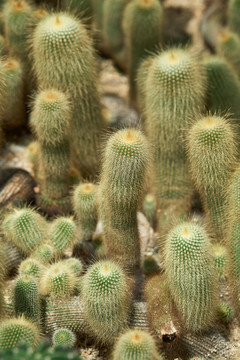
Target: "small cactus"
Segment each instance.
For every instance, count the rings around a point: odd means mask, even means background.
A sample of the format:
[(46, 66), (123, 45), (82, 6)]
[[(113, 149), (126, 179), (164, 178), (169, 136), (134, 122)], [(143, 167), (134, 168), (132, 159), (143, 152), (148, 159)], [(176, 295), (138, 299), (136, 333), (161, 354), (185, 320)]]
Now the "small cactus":
[(143, 211), (146, 217), (150, 224), (153, 228), (155, 227), (156, 217), (157, 202), (155, 196), (152, 194), (148, 193), (145, 197), (143, 203)]
[(217, 244), (213, 246), (213, 252), (214, 262), (218, 277), (220, 281), (222, 281), (226, 280), (227, 269), (228, 265), (227, 252), (227, 248), (224, 246)]
[(213, 259), (211, 252), (209, 239), (203, 227), (193, 222), (182, 222), (171, 230), (167, 237), (165, 252), (166, 254), (165, 263), (168, 286), (175, 305), (178, 311), (180, 320), (187, 329), (194, 332), (201, 331), (208, 328), (212, 323), (215, 317), (216, 311), (215, 305), (216, 301), (217, 282), (216, 280)]
[(217, 308), (217, 314), (218, 318), (221, 322), (225, 324), (229, 324), (233, 319), (233, 310), (229, 304), (224, 302), (223, 302), (219, 304)]
[(113, 360), (162, 360), (163, 358), (158, 354), (156, 345), (153, 339), (150, 334), (144, 331), (138, 330), (130, 330), (125, 333), (121, 335), (116, 344), (113, 354)]
[(18, 272), (19, 272), (19, 275), (28, 275), (37, 278), (37, 279), (41, 277), (42, 273), (44, 270), (44, 266), (36, 259), (32, 258), (28, 258), (28, 259), (22, 261), (22, 263), (20, 264)]
[(54, 88), (67, 93), (72, 100), (72, 119), (70, 124), (71, 150), (76, 167), (80, 171), (83, 176), (95, 176), (99, 170), (99, 160), (97, 156), (101, 140), (100, 132), (104, 130), (104, 123), (102, 115), (99, 95), (96, 86), (97, 70), (95, 60), (95, 56), (92, 42), (84, 25), (72, 15), (63, 12), (46, 16), (37, 26), (33, 34), (33, 63), (39, 86), (43, 88)]
[(36, 278), (32, 277), (28, 275), (24, 275), (17, 278), (15, 283), (14, 290), (14, 304), (15, 314), (17, 317), (23, 315), (27, 319), (31, 320), (39, 324), (40, 318), (40, 305), (38, 293), (38, 284)]
[(130, 97), (134, 102), (136, 98), (136, 80), (138, 67), (143, 59), (149, 55), (149, 52), (157, 51), (157, 47), (161, 44), (162, 39), (163, 9), (161, 3), (157, 0), (134, 0), (129, 2), (125, 10), (123, 20), (123, 27), (127, 45), (127, 50), (129, 66), (128, 70), (129, 74), (130, 92)]
[(80, 235), (82, 240), (88, 240), (92, 239), (92, 236), (96, 228), (98, 218), (97, 211), (96, 195), (97, 191), (97, 186), (91, 183), (81, 183), (75, 188), (72, 201), (73, 205), (74, 212), (77, 218), (80, 228)]
[(25, 342), (33, 347), (37, 347), (39, 340), (39, 331), (36, 325), (23, 317), (15, 318), (3, 321), (0, 325), (0, 350), (11, 349), (18, 345), (20, 343), (24, 341)]
[(64, 262), (66, 265), (70, 267), (70, 268), (77, 277), (81, 275), (82, 275), (83, 269), (83, 265), (80, 259), (75, 258), (71, 257), (71, 258), (64, 260)]
[(24, 208), (20, 209), (16, 209), (8, 215), (6, 217), (3, 223), (3, 229), (5, 237), (10, 240), (22, 251), (26, 254), (31, 254), (40, 243), (44, 241), (46, 226), (46, 222), (44, 218), (34, 210), (29, 208)]
[(59, 262), (49, 266), (44, 272), (40, 278), (39, 291), (40, 295), (44, 296), (49, 295), (53, 298), (63, 297), (67, 297), (71, 296), (74, 292), (75, 288), (76, 278), (72, 270), (63, 262)]
[(39, 261), (44, 264), (46, 264), (50, 263), (53, 259), (55, 254), (55, 250), (53, 245), (47, 243), (43, 243), (37, 248), (33, 254), (33, 257)]
[(226, 190), (228, 180), (234, 167), (236, 155), (235, 137), (232, 124), (224, 118), (216, 115), (209, 115), (205, 116), (200, 116), (190, 130), (188, 136), (188, 154), (191, 172), (193, 179), (202, 199), (210, 230), (215, 240), (219, 242), (225, 239), (226, 216), (227, 214), (226, 205), (227, 207)]
[(64, 252), (67, 248), (73, 245), (76, 239), (76, 235), (77, 229), (76, 225), (73, 219), (64, 217), (59, 217), (54, 220), (50, 225), (49, 232), (49, 238), (50, 242), (55, 246), (56, 252), (60, 254)]
[(56, 330), (53, 335), (52, 340), (54, 346), (63, 346), (70, 347), (70, 348), (74, 346), (76, 342), (76, 337), (74, 333), (71, 330), (62, 328), (57, 330)]
[(82, 294), (84, 310), (84, 315), (90, 331), (99, 342), (106, 343), (111, 343), (117, 335), (127, 327), (128, 321), (128, 315), (130, 303), (130, 296), (126, 277), (122, 269), (116, 264), (108, 260), (104, 260), (96, 263), (89, 268), (83, 279), (82, 288)]

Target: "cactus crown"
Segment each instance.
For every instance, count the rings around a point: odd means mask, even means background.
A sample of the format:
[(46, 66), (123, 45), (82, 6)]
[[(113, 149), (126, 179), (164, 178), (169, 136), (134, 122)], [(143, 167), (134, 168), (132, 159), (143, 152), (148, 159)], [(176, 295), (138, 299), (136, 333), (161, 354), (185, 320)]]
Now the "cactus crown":
[(58, 345), (71, 347), (74, 346), (74, 345), (76, 341), (76, 337), (74, 333), (71, 330), (67, 329), (59, 329), (55, 331), (52, 338), (53, 343), (55, 346), (59, 346)]
[(34, 258), (35, 258), (41, 262), (44, 263), (49, 263), (52, 259), (54, 255), (54, 249), (52, 245), (45, 243), (47, 244), (42, 244), (37, 248), (33, 254)]
[(120, 131), (113, 136), (110, 141), (112, 151), (116, 152), (117, 154), (121, 154), (122, 156), (129, 157), (139, 158), (143, 156), (145, 152), (144, 151), (144, 147), (146, 147), (146, 141), (144, 144), (142, 134), (138, 131), (131, 129), (126, 129), (121, 131)]
[(40, 277), (43, 270), (44, 270), (44, 266), (37, 260), (32, 258), (31, 258), (24, 260), (20, 265), (19, 270), (19, 274), (22, 275), (30, 275), (35, 277), (38, 278)]
[(130, 330), (121, 336), (118, 341), (115, 348), (114, 353), (113, 360), (135, 360), (133, 359), (146, 360), (161, 359), (161, 357), (157, 355), (157, 351), (156, 346), (153, 339), (150, 334), (144, 331), (138, 330)]
[(65, 259), (65, 264), (70, 267), (70, 268), (76, 276), (80, 276), (82, 274), (83, 270), (83, 265), (81, 261), (79, 259), (75, 258), (70, 258), (66, 260)]

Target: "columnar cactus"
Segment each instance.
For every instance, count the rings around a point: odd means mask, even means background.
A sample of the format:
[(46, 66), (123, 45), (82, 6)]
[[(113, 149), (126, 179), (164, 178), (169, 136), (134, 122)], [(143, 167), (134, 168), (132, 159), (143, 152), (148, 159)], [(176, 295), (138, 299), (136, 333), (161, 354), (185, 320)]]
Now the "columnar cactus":
[(127, 327), (128, 321), (130, 301), (131, 296), (129, 293), (126, 276), (121, 268), (116, 264), (108, 260), (100, 261), (90, 267), (84, 277), (82, 287), (82, 294), (84, 310), (84, 316), (90, 331), (97, 340), (103, 343), (109, 343), (113, 342), (114, 338)]
[(239, 102), (240, 92), (240, 83), (237, 75), (225, 59), (215, 56), (210, 56), (205, 59), (204, 63), (207, 73), (207, 80), (208, 78), (207, 87), (207, 101), (209, 110), (213, 113), (220, 112), (224, 114), (228, 111), (232, 114), (233, 119), (236, 123), (236, 129), (239, 135), (240, 133), (240, 106)]
[(138, 68), (136, 82), (137, 80), (137, 104), (140, 111), (143, 116), (146, 106), (146, 83), (150, 67), (151, 67), (153, 56), (149, 56), (145, 58), (147, 59), (142, 60)]
[(229, 25), (232, 31), (238, 34), (239, 37), (240, 35), (240, 1), (238, 0), (230, 0), (228, 4), (228, 15)]
[(32, 258), (28, 258), (28, 259), (22, 261), (19, 267), (18, 271), (20, 276), (27, 275), (34, 277), (38, 279), (40, 278), (45, 268), (37, 259)]
[(180, 213), (189, 211), (189, 199), (191, 192), (191, 183), (186, 160), (184, 144), (184, 132), (189, 124), (189, 120), (195, 112), (203, 108), (204, 98), (205, 72), (203, 68), (196, 57), (192, 55), (190, 51), (179, 48), (173, 48), (159, 54), (152, 58), (152, 63), (148, 71), (145, 91), (146, 95), (146, 130), (151, 144), (154, 144), (154, 165), (156, 181), (156, 194), (159, 205), (162, 209), (168, 206), (173, 200), (174, 204), (181, 202)]
[(36, 278), (32, 277), (28, 275), (24, 275), (17, 278), (15, 283), (14, 290), (14, 304), (15, 314), (17, 317), (23, 315), (27, 319), (31, 320), (39, 324), (40, 318), (40, 305), (38, 291), (38, 284)]
[(23, 317), (15, 318), (3, 321), (0, 325), (0, 350), (9, 349), (13, 348), (19, 344), (19, 343), (24, 342), (34, 347), (38, 346), (39, 338), (39, 331), (36, 325)]
[[(43, 174), (43, 180), (40, 204), (43, 208), (54, 207), (55, 203), (58, 207), (67, 197), (69, 189), (68, 182), (68, 176), (70, 165), (70, 149), (68, 135), (71, 117), (70, 105), (65, 94), (60, 91), (53, 89), (49, 89), (40, 92), (36, 97), (30, 121), (31, 126), (37, 137), (40, 147), (40, 157)], [(63, 212), (68, 209), (67, 200), (65, 200), (67, 205), (63, 208)]]
[(117, 53), (123, 49), (124, 45), (124, 36), (122, 26), (122, 21), (124, 10), (126, 6), (130, 0), (105, 0), (103, 7), (103, 36), (104, 40), (109, 47), (112, 52)]
[(226, 279), (228, 264), (227, 248), (224, 246), (217, 244), (213, 246), (213, 254), (215, 267), (217, 271), (218, 279), (219, 277), (220, 282), (226, 280)]
[(46, 229), (46, 222), (44, 218), (34, 210), (29, 208), (22, 208), (20, 209), (16, 209), (8, 215), (5, 219), (3, 223), (3, 230), (5, 235), (7, 239), (12, 241), (16, 246), (26, 254), (31, 254), (38, 245), (44, 240)]
[(42, 275), (40, 279), (39, 290), (40, 295), (44, 296), (49, 295), (53, 298), (64, 297), (69, 297), (74, 293), (76, 281), (76, 278), (73, 272), (67, 265), (62, 262), (58, 262), (49, 266)]
[(137, 71), (140, 64), (144, 57), (148, 56), (150, 52), (157, 50), (157, 46), (159, 46), (162, 40), (163, 11), (161, 3), (157, 0), (132, 0), (127, 6), (124, 13), (123, 22), (123, 27), (126, 40), (129, 66), (128, 70), (129, 74), (130, 92), (130, 96), (134, 101), (136, 98), (136, 81)]
[(117, 261), (125, 267), (134, 272), (139, 265), (140, 248), (137, 221), (137, 209), (141, 206), (150, 156), (149, 151), (149, 145), (145, 137), (140, 131), (132, 129), (125, 129), (117, 132), (109, 139), (105, 149), (103, 169), (101, 176), (99, 198), (99, 203), (100, 217), (103, 222), (106, 251), (107, 256)]
[(240, 319), (240, 239), (239, 235), (240, 229), (240, 167), (238, 166), (234, 174), (229, 191), (228, 195), (229, 201), (229, 206), (230, 222), (228, 230), (227, 243), (229, 258), (229, 279), (231, 284), (231, 288), (234, 301), (235, 308), (238, 316)]
[(71, 218), (63, 217), (59, 217), (54, 220), (50, 225), (49, 232), (49, 238), (50, 242), (54, 244), (57, 253), (61, 254), (62, 253), (69, 247), (75, 243), (76, 237), (77, 228), (75, 223), (73, 219)]
[(76, 337), (74, 333), (71, 330), (62, 328), (55, 331), (52, 337), (52, 341), (54, 345), (55, 346), (59, 346), (72, 347), (75, 345), (76, 341)]
[(39, 261), (44, 264), (46, 264), (50, 263), (53, 259), (55, 255), (55, 251), (54, 246), (48, 243), (42, 243), (44, 244), (40, 244), (40, 246), (34, 251), (33, 256), (33, 257)]
[(22, 125), (25, 121), (24, 108), (24, 82), (22, 67), (21, 63), (17, 60), (13, 59), (9, 59), (4, 62), (4, 68), (6, 80), (5, 102), (6, 101), (3, 114), (4, 127), (7, 131), (17, 127)]
[(225, 31), (220, 35), (218, 43), (218, 50), (220, 54), (224, 56), (229, 63), (233, 66), (238, 75), (239, 78), (240, 76), (240, 39), (237, 34), (233, 33), (229, 31)]
[(58, 14), (52, 14), (46, 17), (39, 23), (34, 32), (33, 37), (33, 49), (34, 67), (39, 86), (45, 88), (54, 88), (68, 93), (73, 103), (72, 110), (72, 118), (70, 130), (72, 154), (75, 160), (76, 165), (82, 174), (86, 176), (95, 176), (99, 169), (99, 163), (97, 155), (101, 141), (101, 132), (104, 128), (99, 95), (96, 86), (96, 80), (97, 76), (94, 52), (92, 42), (83, 24), (72, 16), (66, 13), (60, 13)]
[(211, 252), (210, 243), (207, 235), (203, 227), (193, 222), (183, 222), (173, 228), (167, 236), (165, 252), (165, 263), (168, 286), (175, 305), (178, 311), (179, 318), (185, 328), (191, 331), (196, 332), (206, 329), (211, 325), (215, 317), (216, 307), (216, 294), (217, 284), (213, 259)]
[(97, 186), (91, 183), (81, 183), (75, 188), (72, 201), (73, 203), (73, 208), (79, 224), (80, 226), (80, 235), (82, 240), (88, 240), (92, 239), (92, 236), (96, 228), (98, 218), (97, 211), (96, 195), (97, 191)]
[(152, 227), (156, 226), (155, 225), (156, 214), (157, 204), (156, 199), (154, 195), (150, 193), (148, 193), (145, 197), (143, 203), (143, 211), (149, 222)]
[(217, 308), (217, 314), (218, 318), (221, 322), (225, 324), (229, 324), (233, 319), (233, 310), (229, 304), (225, 302), (223, 302), (219, 304)]
[(156, 345), (153, 339), (150, 334), (144, 331), (138, 330), (130, 330), (125, 333), (121, 335), (116, 344), (113, 354), (113, 360), (162, 360), (163, 358), (158, 354)]
[(200, 116), (190, 130), (188, 136), (188, 154), (191, 172), (193, 179), (202, 199), (209, 225), (209, 229), (216, 241), (223, 241), (225, 236), (226, 217), (227, 213), (226, 206), (227, 206), (226, 191), (228, 181), (235, 163), (236, 150), (234, 133), (231, 123), (224, 118), (216, 115), (208, 115), (206, 116)]

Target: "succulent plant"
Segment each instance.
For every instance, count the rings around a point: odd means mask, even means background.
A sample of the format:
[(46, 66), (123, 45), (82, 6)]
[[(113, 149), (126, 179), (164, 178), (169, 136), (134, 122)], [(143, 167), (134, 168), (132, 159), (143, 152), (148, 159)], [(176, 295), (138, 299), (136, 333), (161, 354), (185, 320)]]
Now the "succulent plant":
[(154, 195), (150, 193), (147, 193), (145, 197), (143, 203), (143, 211), (147, 219), (152, 227), (154, 228), (156, 220), (157, 201)]
[(58, 217), (50, 224), (49, 233), (49, 238), (50, 242), (55, 246), (56, 252), (60, 254), (64, 252), (67, 248), (74, 244), (76, 240), (77, 227), (73, 219), (72, 218), (62, 217)]
[(2, 225), (5, 237), (10, 240), (22, 251), (26, 254), (31, 254), (40, 243), (44, 241), (45, 234), (46, 228), (46, 222), (44, 218), (34, 210), (29, 208), (22, 208), (20, 209), (16, 209), (7, 215)]
[(78, 276), (82, 275), (83, 269), (83, 265), (80, 259), (74, 258), (72, 257), (65, 260), (64, 261), (65, 264), (70, 267), (70, 268), (76, 276)]
[(109, 139), (105, 149), (103, 169), (102, 171), (98, 198), (100, 217), (102, 219), (105, 239), (104, 243), (107, 256), (117, 261), (125, 267), (134, 272), (139, 265), (140, 250), (138, 229), (137, 222), (137, 212), (141, 204), (144, 193), (144, 188), (146, 183), (148, 167), (150, 158), (149, 144), (144, 136), (140, 131), (132, 129), (125, 129), (117, 132)]
[(44, 264), (46, 264), (50, 263), (53, 259), (55, 255), (55, 251), (54, 246), (48, 243), (42, 243), (44, 244), (40, 244), (40, 246), (36, 248), (36, 249), (33, 254), (33, 257), (39, 261)]
[(113, 360), (159, 360), (164, 359), (157, 353), (157, 348), (153, 339), (149, 333), (139, 330), (130, 330), (125, 333), (121, 335), (116, 344), (113, 354)]
[(19, 268), (18, 273), (19, 271), (19, 275), (28, 275), (37, 278), (37, 279), (41, 277), (43, 270), (44, 272), (44, 267), (41, 262), (36, 259), (32, 258), (28, 258), (24, 260), (23, 260), (20, 265)]
[(165, 263), (168, 286), (175, 305), (177, 309), (179, 318), (185, 328), (193, 332), (198, 332), (207, 329), (212, 323), (215, 318), (216, 310), (216, 298), (217, 284), (214, 266), (213, 257), (211, 253), (210, 242), (206, 232), (204, 228), (196, 223), (190, 221), (188, 222), (183, 222), (175, 226), (169, 233), (167, 237), (165, 251)]
[(24, 341), (31, 346), (36, 347), (39, 341), (39, 331), (36, 325), (23, 317), (18, 318), (14, 318), (6, 320), (0, 323), (0, 350), (11, 349), (18, 345), (20, 343)]
[(14, 290), (14, 303), (15, 315), (18, 317), (22, 315), (27, 319), (31, 320), (34, 322), (39, 323), (40, 319), (40, 304), (38, 292), (38, 284), (37, 279), (28, 275), (22, 275), (17, 278), (15, 283)]
[(231, 64), (237, 73), (239, 78), (240, 76), (240, 57), (239, 53), (240, 49), (240, 39), (237, 34), (233, 33), (229, 31), (224, 31), (219, 37), (218, 46), (218, 50), (221, 55)]
[(127, 45), (127, 50), (129, 66), (128, 70), (129, 74), (130, 92), (130, 96), (133, 101), (136, 99), (136, 80), (138, 67), (143, 59), (148, 56), (150, 52), (156, 51), (162, 40), (163, 11), (161, 3), (157, 0), (134, 0), (129, 2), (125, 10), (123, 20), (123, 27)]
[(80, 228), (80, 232), (81, 240), (88, 240), (92, 239), (92, 236), (96, 228), (98, 218), (97, 209), (97, 203), (96, 198), (97, 190), (97, 186), (91, 183), (81, 183), (75, 188), (72, 200), (74, 212), (77, 218)]
[(225, 241), (225, 233), (227, 210), (226, 188), (228, 183), (228, 180), (235, 165), (236, 153), (235, 138), (234, 129), (230, 122), (226, 118), (215, 115), (199, 116), (196, 122), (191, 128), (188, 135), (188, 153), (190, 168), (193, 179), (202, 199), (205, 211), (209, 225), (209, 229), (216, 242)]
[(56, 346), (63, 346), (70, 347), (70, 348), (74, 346), (76, 342), (76, 337), (74, 333), (71, 330), (62, 328), (55, 331), (52, 337), (52, 341), (55, 347)]
[(55, 88), (63, 92), (67, 92), (72, 100), (72, 118), (70, 126), (71, 150), (75, 164), (83, 176), (95, 176), (99, 169), (99, 160), (97, 154), (101, 141), (100, 133), (104, 130), (104, 124), (102, 116), (99, 95), (96, 86), (97, 71), (95, 61), (95, 57), (92, 42), (85, 27), (81, 22), (71, 15), (66, 13), (53, 13), (42, 20), (37, 26), (33, 35), (33, 48), (34, 68), (38, 81), (39, 86), (43, 88)]
[(218, 275), (220, 281), (222, 281), (226, 280), (228, 264), (228, 260), (227, 249), (226, 247), (218, 244), (215, 244), (213, 247), (213, 254), (215, 267), (217, 271), (217, 275)]
[(217, 308), (217, 314), (218, 318), (221, 322), (225, 324), (229, 324), (233, 319), (233, 310), (231, 306), (227, 303), (225, 302), (223, 302), (219, 304)]
[(82, 286), (82, 295), (84, 310), (84, 316), (90, 332), (99, 342), (105, 343), (109, 343), (113, 342), (115, 337), (127, 327), (129, 314), (130, 300), (131, 297), (127, 283), (127, 278), (120, 266), (109, 260), (104, 260), (95, 263), (89, 268), (84, 276)]

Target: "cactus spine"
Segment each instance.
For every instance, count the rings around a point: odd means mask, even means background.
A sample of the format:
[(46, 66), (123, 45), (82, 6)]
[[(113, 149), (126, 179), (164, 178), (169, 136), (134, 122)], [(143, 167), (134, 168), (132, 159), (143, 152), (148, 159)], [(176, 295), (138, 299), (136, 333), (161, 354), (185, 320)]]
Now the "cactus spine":
[(117, 261), (125, 267), (132, 271), (139, 266), (140, 249), (137, 222), (137, 211), (140, 206), (142, 201), (150, 154), (149, 153), (149, 145), (143, 134), (139, 131), (132, 129), (125, 129), (117, 132), (110, 138), (105, 149), (103, 169), (101, 176), (99, 197), (100, 201), (100, 217), (103, 221), (105, 238), (106, 252), (107, 256)]
[(191, 185), (186, 160), (183, 138), (184, 132), (189, 123), (189, 119), (195, 112), (203, 107), (205, 77), (203, 69), (198, 60), (189, 51), (178, 48), (172, 48), (153, 57), (147, 78), (145, 91), (146, 95), (146, 128), (150, 143), (154, 145), (154, 163), (156, 182), (156, 193), (159, 206), (163, 209), (168, 206), (173, 200), (175, 205), (181, 201), (180, 212), (189, 211), (189, 200)]
[(188, 136), (188, 152), (190, 167), (193, 179), (203, 201), (204, 208), (208, 221), (210, 229), (216, 241), (223, 241), (225, 236), (224, 232), (226, 224), (226, 205), (227, 207), (226, 190), (227, 184), (235, 162), (236, 151), (234, 133), (231, 124), (224, 118), (215, 115), (213, 116), (210, 115), (205, 117), (200, 117), (190, 130)]
[(130, 302), (129, 290), (127, 284), (127, 279), (122, 269), (116, 264), (108, 260), (104, 261), (99, 261), (90, 267), (84, 277), (82, 287), (82, 294), (84, 310), (84, 315), (90, 331), (98, 341), (105, 343), (111, 343), (117, 335), (127, 327), (128, 319), (128, 314)]
[(39, 341), (39, 330), (35, 324), (27, 320), (22, 317), (16, 318), (3, 321), (0, 325), (0, 350), (11, 349), (18, 345), (21, 342), (25, 342), (33, 347), (36, 347)]
[(20, 209), (16, 209), (6, 217), (3, 223), (3, 230), (7, 239), (11, 240), (16, 246), (26, 254), (31, 254), (38, 245), (44, 240), (45, 234), (46, 223), (44, 218), (39, 214), (35, 211), (29, 208), (24, 208)]
[(186, 329), (196, 332), (206, 329), (210, 326), (215, 316), (215, 311), (217, 283), (215, 276), (215, 272), (213, 260), (211, 253), (210, 243), (207, 235), (204, 229), (198, 224), (191, 222), (183, 222), (176, 226), (169, 232), (166, 243), (165, 254), (166, 259), (165, 263), (168, 286), (181, 320)]
[(73, 208), (78, 221), (80, 226), (80, 232), (82, 240), (88, 240), (92, 239), (92, 236), (96, 228), (98, 218), (97, 213), (96, 194), (97, 190), (97, 186), (91, 183), (85, 183), (83, 184), (79, 184), (76, 188), (73, 195)]
[[(57, 90), (50, 89), (39, 92), (35, 100), (33, 110), (31, 116), (31, 124), (32, 128), (35, 133), (40, 144), (40, 156), (43, 173), (43, 180), (40, 204), (45, 208), (50, 204), (50, 209), (56, 202), (58, 206), (67, 197), (69, 189), (68, 184), (68, 176), (70, 165), (70, 149), (68, 137), (69, 126), (71, 117), (70, 106), (65, 94)], [(64, 210), (68, 208), (66, 200), (66, 205)]]
[(132, 100), (136, 100), (136, 81), (137, 71), (141, 61), (153, 51), (154, 51), (161, 42), (162, 38), (162, 32), (163, 12), (161, 3), (157, 0), (132, 0), (127, 6), (124, 13), (123, 22), (123, 27), (127, 43), (127, 47), (129, 66), (128, 70), (129, 74), (130, 92), (130, 96)]
[(54, 346), (61, 346), (72, 347), (75, 345), (76, 341), (76, 337), (74, 333), (70, 330), (61, 328), (61, 329), (56, 330), (53, 335), (52, 339)]
[(25, 318), (33, 321), (38, 323), (40, 319), (40, 306), (38, 292), (38, 284), (35, 278), (28, 275), (24, 275), (17, 278), (14, 289), (14, 303), (15, 315), (18, 316), (24, 315)]
[(34, 32), (33, 39), (33, 49), (34, 67), (39, 86), (45, 88), (52, 87), (68, 93), (73, 102), (72, 111), (72, 119), (70, 127), (71, 145), (72, 153), (74, 157), (76, 165), (83, 176), (95, 176), (99, 169), (99, 163), (97, 155), (101, 141), (100, 133), (104, 127), (99, 96), (96, 86), (96, 67), (93, 46), (84, 25), (72, 16), (65, 13), (53, 14), (46, 17), (39, 23)]
[(138, 330), (130, 330), (125, 333), (121, 335), (116, 344), (113, 355), (113, 360), (162, 360), (163, 358), (158, 354), (156, 346), (154, 341), (150, 334), (144, 331)]

